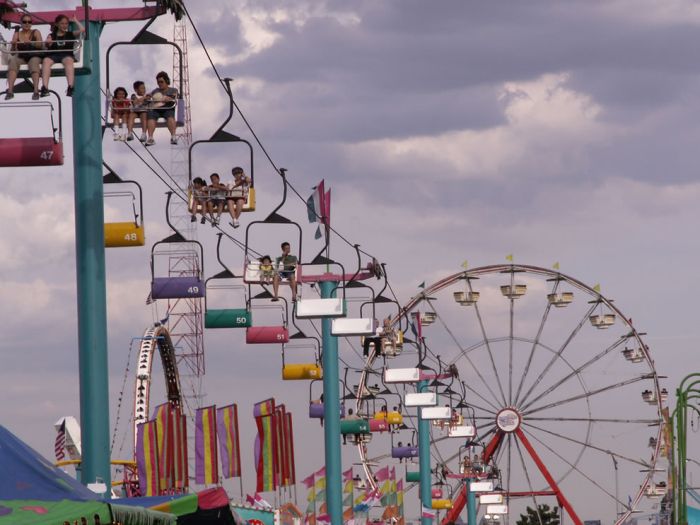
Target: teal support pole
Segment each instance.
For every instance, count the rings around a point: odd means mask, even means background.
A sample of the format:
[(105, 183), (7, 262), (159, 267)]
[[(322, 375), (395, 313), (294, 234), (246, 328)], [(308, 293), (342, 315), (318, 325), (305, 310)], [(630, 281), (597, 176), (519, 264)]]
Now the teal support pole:
[(477, 525), (476, 493), (471, 490), (470, 483), (475, 480), (471, 478), (467, 478), (465, 482), (467, 484), (466, 488), (467, 492), (467, 525)]
[[(419, 467), (420, 485), (420, 498), (422, 506), (429, 509), (432, 508), (431, 479), (430, 448), (430, 422), (422, 418), (420, 413), (421, 409), (419, 407), (418, 426)], [(418, 384), (418, 392), (424, 392), (428, 390), (428, 381), (420, 381)], [(431, 525), (433, 521), (432, 518), (424, 518), (421, 511), (421, 525)]]
[[(328, 513), (332, 525), (343, 525), (342, 498), (342, 471), (340, 435), (340, 407), (338, 349), (337, 337), (331, 335), (331, 319), (325, 317), (322, 321), (323, 377), (324, 411), (324, 432), (326, 483), (326, 501)], [(321, 281), (320, 286), (322, 298), (331, 298), (336, 296), (337, 282), (329, 281)]]
[(103, 25), (98, 22), (89, 22), (89, 45), (82, 51), (90, 53), (91, 74), (76, 76), (75, 89), (72, 101), (76, 247), (80, 404), (82, 447), (82, 483), (94, 483), (99, 477), (108, 487), (107, 498), (111, 487), (110, 464), (110, 435), (105, 267), (103, 194), (102, 173), (102, 148), (100, 90), (100, 60), (99, 39)]

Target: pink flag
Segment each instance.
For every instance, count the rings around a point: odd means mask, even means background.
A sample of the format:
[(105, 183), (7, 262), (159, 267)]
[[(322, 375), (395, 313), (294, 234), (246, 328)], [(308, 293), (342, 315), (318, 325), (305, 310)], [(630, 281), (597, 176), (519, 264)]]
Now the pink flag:
[(343, 479), (343, 481), (352, 481), (353, 477), (352, 467), (342, 473)]
[(385, 466), (385, 467), (377, 471), (375, 475), (377, 481), (380, 482), (385, 481), (389, 479), (389, 466)]
[(314, 480), (314, 474), (312, 474), (305, 479), (301, 481), (307, 489), (309, 489), (314, 486), (315, 481)]

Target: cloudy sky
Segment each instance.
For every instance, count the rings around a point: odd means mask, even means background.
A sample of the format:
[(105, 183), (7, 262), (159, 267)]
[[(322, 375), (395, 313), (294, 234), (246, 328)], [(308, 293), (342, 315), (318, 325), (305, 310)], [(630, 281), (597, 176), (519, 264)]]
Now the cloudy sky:
[[(696, 273), (700, 257), (693, 232), (700, 219), (700, 186), (693, 175), (699, 135), (695, 49), (699, 46), (700, 8), (692, 0), (635, 0), (505, 3), (469, 1), (224, 1), (191, 4), (191, 16), (221, 76), (234, 78), (234, 97), (277, 166), (289, 169), (289, 179), (304, 198), (322, 178), (333, 190), (333, 226), (348, 239), (387, 264), (391, 283), (401, 302), (409, 300), (422, 280), (429, 283), (458, 270), (465, 258), (471, 267), (499, 263), (511, 252), (517, 262), (549, 267), (558, 260), (564, 273), (601, 289), (644, 332), (659, 373), (671, 392), (693, 365), (700, 336), (695, 319)], [(1, 170), (0, 219), (6, 225), (0, 243), (3, 400), (0, 421), (47, 456), (52, 456), (53, 422), (64, 414), (78, 415), (77, 353), (70, 110), (64, 113), (66, 164), (62, 168)], [(148, 292), (150, 244), (167, 235), (163, 211), (165, 186), (122, 144), (114, 143), (106, 133), (103, 158), (123, 177), (138, 180), (144, 187), (147, 247), (107, 252), (111, 417), (114, 422), (131, 340), (164, 312), (143, 305)], [(281, 385), (278, 348), (246, 348), (242, 334), (206, 333), (205, 404), (238, 402), (246, 414), (253, 402), (273, 394), (295, 410), (298, 441), (323, 443), (319, 427), (303, 415), (309, 394), (305, 384)], [(208, 138), (227, 114), (226, 97), (190, 27), (189, 66), (194, 140)], [(173, 68), (169, 50), (125, 49), (112, 55), (110, 84), (130, 86), (139, 77), (153, 88), (155, 72)], [(281, 182), (260, 149), (255, 147), (255, 174), (260, 203), (253, 219), (261, 219), (281, 201)], [(292, 194), (283, 212), (304, 225), (304, 254), (310, 257), (320, 248), (300, 200)], [(245, 162), (245, 153), (221, 151), (202, 157), (196, 168), (205, 174)], [(141, 26), (125, 23), (107, 25), (100, 40), (103, 54), (110, 43), (129, 39)], [(196, 233), (206, 247), (205, 274), (216, 273), (214, 232), (207, 224)], [(166, 135), (159, 135), (152, 154), (169, 169), (171, 157)], [(351, 250), (335, 236), (331, 252), (349, 268), (355, 264)], [(255, 235), (259, 249), (276, 254), (278, 232)], [(31, 10), (71, 8), (75, 2), (30, 1)], [(320, 467), (320, 461), (309, 452), (300, 452), (301, 473)], [(235, 115), (227, 130), (253, 141), (240, 116)], [(229, 243), (224, 255), (233, 267), (242, 267), (242, 252)], [(22, 118), (4, 108), (0, 136), (13, 136), (8, 123)], [(171, 38), (173, 20), (163, 16), (152, 29)], [(126, 374), (126, 395), (119, 425), (123, 428), (134, 378)], [(129, 207), (111, 198), (107, 212), (117, 216)], [(345, 360), (358, 367), (360, 358), (347, 346)], [(252, 459), (247, 457), (245, 487), (252, 485)], [(252, 428), (244, 434), (244, 450), (252, 448)], [(56, 78), (50, 85), (62, 94), (66, 80)], [(636, 396), (619, 399), (620, 405), (641, 403)], [(346, 465), (355, 460), (354, 451), (346, 450)], [(93, 7), (110, 7), (110, 2), (99, 0)]]

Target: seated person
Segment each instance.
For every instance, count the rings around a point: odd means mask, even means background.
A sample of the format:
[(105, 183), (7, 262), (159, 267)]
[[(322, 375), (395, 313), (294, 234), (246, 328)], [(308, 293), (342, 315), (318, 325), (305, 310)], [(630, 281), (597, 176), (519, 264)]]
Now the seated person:
[[(210, 175), (211, 184), (207, 187), (208, 195), (208, 211), (210, 215), (212, 226), (213, 227), (218, 225), (223, 210), (228, 189), (225, 185), (220, 182), (220, 177), (216, 172)], [(216, 217), (214, 217), (214, 210), (216, 210)]]
[(14, 52), (10, 55), (7, 74), (8, 84), (7, 92), (5, 96), (5, 100), (11, 100), (14, 96), (14, 87), (21, 65), (25, 64), (27, 65), (31, 76), (34, 89), (32, 100), (39, 100), (39, 80), (42, 57), (41, 52), (43, 45), (41, 33), (37, 30), (32, 28), (32, 19), (30, 15), (24, 14), (21, 19), (21, 28), (15, 31), (11, 40), (10, 49)]
[(297, 257), (290, 254), (291, 248), (290, 243), (285, 241), (281, 245), (282, 255), (276, 258), (275, 263), (277, 271), (273, 278), (273, 297), (272, 301), (279, 301), (278, 294), (280, 281), (283, 279), (288, 279), (292, 293), (292, 302), (296, 301), (297, 288), (295, 275), (297, 263)]
[(138, 118), (141, 124), (142, 132), (139, 141), (145, 143), (147, 139), (147, 120), (148, 104), (145, 83), (139, 80), (133, 83), (134, 94), (131, 95), (131, 99), (132, 109), (129, 115), (127, 126), (128, 130), (127, 140), (130, 141), (134, 139), (133, 131), (136, 119)]
[(267, 284), (271, 283), (274, 277), (274, 270), (271, 259), (270, 255), (264, 255), (259, 259), (260, 265), (260, 281)]
[[(129, 118), (131, 103), (127, 97), (128, 95), (126, 89), (123, 87), (117, 87), (114, 91), (113, 97), (111, 101), (111, 117), (113, 121), (114, 131), (114, 140), (116, 141), (120, 140), (124, 141), (127, 140), (125, 129)], [(120, 134), (120, 126), (122, 130)]]
[(51, 33), (46, 38), (45, 46), (48, 51), (44, 56), (42, 66), (42, 87), (40, 93), (41, 98), (49, 95), (48, 87), (51, 74), (51, 66), (55, 63), (59, 62), (63, 64), (68, 85), (65, 96), (72, 97), (74, 89), (75, 72), (74, 67), (74, 47), (79, 38), (80, 34), (85, 32), (84, 28), (78, 20), (74, 16), (73, 21), (78, 27), (78, 32), (73, 32), (68, 30), (69, 24), (69, 18), (65, 15), (61, 14), (56, 17)]
[(191, 212), (191, 222), (196, 222), (196, 214), (199, 207), (201, 217), (201, 223), (204, 224), (206, 220), (208, 193), (206, 182), (200, 177), (196, 177), (192, 182), (192, 196), (193, 196)]
[(234, 228), (239, 228), (239, 219), (245, 204), (248, 198), (251, 183), (251, 179), (246, 175), (241, 167), (235, 167), (231, 170), (234, 177), (234, 182), (230, 189), (229, 196), (227, 197), (228, 203), (228, 210), (232, 218), (230, 225)]
[(149, 109), (147, 115), (148, 119), (147, 128), (148, 137), (145, 144), (148, 146), (154, 145), (155, 141), (153, 135), (159, 118), (165, 118), (167, 127), (171, 134), (170, 144), (177, 145), (175, 111), (177, 102), (178, 92), (176, 88), (170, 86), (170, 78), (166, 72), (162, 71), (157, 74), (156, 79), (158, 87), (151, 92), (146, 98), (149, 102)]

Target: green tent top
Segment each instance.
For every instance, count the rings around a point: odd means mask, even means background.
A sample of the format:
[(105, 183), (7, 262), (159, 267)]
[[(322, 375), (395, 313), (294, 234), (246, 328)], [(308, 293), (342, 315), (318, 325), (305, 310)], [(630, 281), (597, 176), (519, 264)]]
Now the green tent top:
[(53, 525), (62, 524), (67, 521), (72, 524), (76, 520), (80, 521), (84, 517), (90, 525), (95, 523), (94, 517), (98, 515), (101, 524), (106, 525), (112, 523), (112, 517), (108, 504), (101, 502), (83, 502), (66, 500), (56, 501), (22, 500), (1, 500), (0, 505), (0, 525)]

